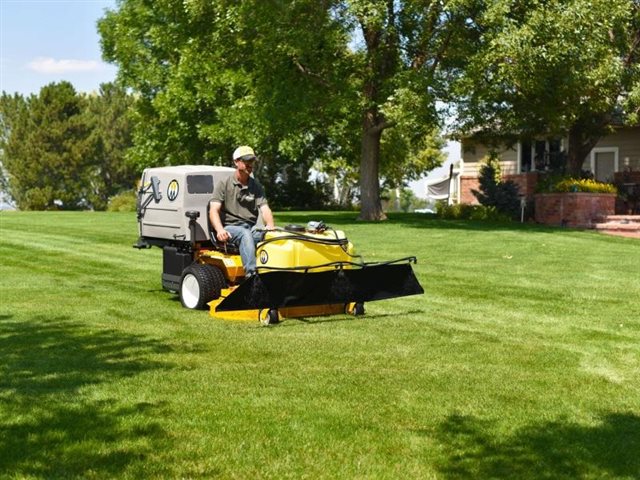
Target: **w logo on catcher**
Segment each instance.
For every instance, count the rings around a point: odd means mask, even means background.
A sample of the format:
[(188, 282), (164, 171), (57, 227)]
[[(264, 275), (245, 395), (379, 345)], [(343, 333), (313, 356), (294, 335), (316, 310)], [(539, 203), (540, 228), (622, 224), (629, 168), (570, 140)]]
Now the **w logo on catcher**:
[(167, 196), (169, 200), (169, 201), (173, 201), (177, 198), (179, 190), (179, 186), (178, 181), (174, 179), (169, 184), (167, 188)]

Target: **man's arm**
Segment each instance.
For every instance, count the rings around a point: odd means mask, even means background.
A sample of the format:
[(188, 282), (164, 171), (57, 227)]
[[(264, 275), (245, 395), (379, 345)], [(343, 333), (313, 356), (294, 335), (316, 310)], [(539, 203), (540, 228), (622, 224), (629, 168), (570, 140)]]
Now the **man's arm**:
[(209, 218), (213, 229), (216, 233), (216, 237), (218, 241), (225, 243), (229, 240), (231, 236), (223, 227), (220, 215), (222, 204), (216, 201), (210, 201)]
[(261, 211), (263, 221), (267, 230), (274, 230), (275, 228), (274, 218), (271, 210), (268, 204), (263, 204), (260, 208), (260, 213)]

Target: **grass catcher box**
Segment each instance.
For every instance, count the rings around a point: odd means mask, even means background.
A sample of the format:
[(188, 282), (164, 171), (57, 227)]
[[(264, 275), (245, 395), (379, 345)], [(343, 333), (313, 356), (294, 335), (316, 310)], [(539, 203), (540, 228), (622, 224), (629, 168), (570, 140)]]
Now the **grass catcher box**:
[[(207, 212), (208, 203), (212, 196), (214, 187), (220, 180), (233, 174), (234, 168), (202, 165), (200, 166), (182, 166), (147, 168), (142, 174), (137, 207), (139, 219), (140, 235), (143, 239), (156, 240), (164, 240), (172, 242), (204, 241), (209, 240)], [(190, 212), (199, 212), (196, 221), (195, 238), (191, 239), (189, 224), (191, 219), (185, 213)]]

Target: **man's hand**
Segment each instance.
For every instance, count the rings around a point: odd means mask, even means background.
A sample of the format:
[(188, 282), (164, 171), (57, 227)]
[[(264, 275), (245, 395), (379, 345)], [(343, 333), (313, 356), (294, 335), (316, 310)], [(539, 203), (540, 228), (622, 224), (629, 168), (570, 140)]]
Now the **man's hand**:
[(209, 218), (211, 225), (213, 229), (216, 233), (216, 239), (220, 242), (225, 243), (232, 237), (224, 228), (221, 221), (220, 217), (221, 203), (214, 201), (210, 202), (209, 214)]
[(226, 230), (222, 229), (216, 233), (217, 240), (223, 243), (226, 243), (231, 237), (231, 236)]

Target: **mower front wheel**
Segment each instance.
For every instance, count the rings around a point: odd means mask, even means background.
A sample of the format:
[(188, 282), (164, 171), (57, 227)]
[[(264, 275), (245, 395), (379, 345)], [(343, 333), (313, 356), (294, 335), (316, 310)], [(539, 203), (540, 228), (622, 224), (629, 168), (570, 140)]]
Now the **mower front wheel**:
[(262, 325), (266, 326), (271, 325), (278, 324), (280, 320), (279, 317), (279, 313), (277, 309), (261, 309), (258, 313), (259, 319)]
[(224, 288), (225, 281), (222, 272), (215, 266), (204, 264), (192, 264), (183, 271), (180, 289), (180, 299), (183, 306), (190, 309), (206, 309), (208, 303), (220, 296), (221, 289)]
[(357, 303), (350, 304), (346, 304), (345, 309), (345, 313), (356, 316), (360, 316), (365, 314), (365, 312), (364, 303), (360, 302), (355, 302)]

